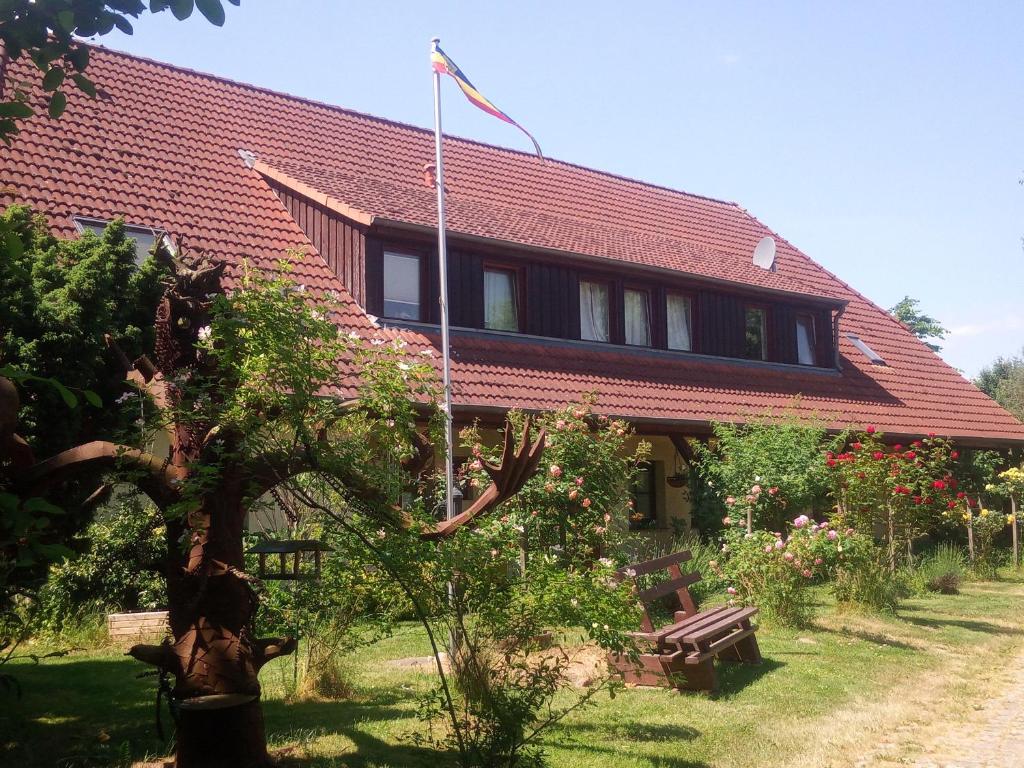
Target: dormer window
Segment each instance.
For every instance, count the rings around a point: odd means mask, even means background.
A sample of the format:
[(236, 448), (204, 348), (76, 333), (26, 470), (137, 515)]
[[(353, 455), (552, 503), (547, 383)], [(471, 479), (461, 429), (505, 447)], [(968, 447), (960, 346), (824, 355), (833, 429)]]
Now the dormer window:
[(692, 314), (690, 297), (684, 294), (674, 293), (668, 293), (666, 299), (667, 321), (667, 347), (673, 350), (692, 351)]
[(518, 284), (516, 271), (508, 268), (484, 267), (484, 327), (491, 330), (520, 331)]
[(383, 255), (383, 315), (389, 318), (418, 321), (422, 319), (422, 259), (420, 255), (390, 251), (385, 251)]
[(817, 356), (816, 329), (813, 315), (807, 314), (798, 314), (796, 318), (797, 359), (799, 364), (812, 366), (817, 364)]
[(644, 290), (626, 288), (624, 292), (624, 308), (625, 344), (639, 346), (651, 346), (651, 326), (650, 293)]
[[(165, 232), (160, 229), (125, 223), (124, 227), (127, 238), (134, 241), (136, 254), (135, 259), (136, 265), (141, 265), (150, 254), (156, 242), (163, 241), (165, 245), (173, 251), (171, 243)], [(79, 233), (88, 231), (100, 237), (111, 222), (108, 220), (86, 217), (74, 217), (73, 221)]]
[(579, 284), (580, 308), (580, 339), (589, 341), (608, 342), (610, 338), (609, 305), (609, 288), (608, 283), (585, 280), (581, 280)]
[(758, 360), (767, 360), (768, 354), (766, 312), (765, 307), (747, 306), (745, 310), (745, 324), (744, 355), (747, 359)]

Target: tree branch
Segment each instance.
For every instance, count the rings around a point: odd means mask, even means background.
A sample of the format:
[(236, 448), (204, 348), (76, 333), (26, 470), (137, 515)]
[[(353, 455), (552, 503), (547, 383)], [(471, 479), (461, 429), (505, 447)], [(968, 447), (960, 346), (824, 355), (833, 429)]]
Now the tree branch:
[(102, 441), (93, 441), (64, 451), (29, 468), (17, 482), (16, 487), (23, 489), (36, 489), (53, 485), (69, 475), (89, 469), (113, 468), (126, 465), (130, 468), (142, 472), (142, 476), (133, 482), (159, 505), (171, 500), (177, 495), (176, 485), (185, 478), (186, 469), (172, 466), (166, 461), (146, 452), (113, 443)]

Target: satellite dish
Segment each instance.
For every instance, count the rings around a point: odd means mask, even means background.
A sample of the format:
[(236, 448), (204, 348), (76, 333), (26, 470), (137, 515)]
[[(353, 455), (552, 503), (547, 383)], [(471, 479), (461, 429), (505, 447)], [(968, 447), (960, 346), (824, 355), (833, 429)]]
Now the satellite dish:
[(765, 270), (774, 271), (776, 252), (776, 244), (774, 239), (770, 236), (766, 236), (759, 241), (753, 252), (753, 264)]

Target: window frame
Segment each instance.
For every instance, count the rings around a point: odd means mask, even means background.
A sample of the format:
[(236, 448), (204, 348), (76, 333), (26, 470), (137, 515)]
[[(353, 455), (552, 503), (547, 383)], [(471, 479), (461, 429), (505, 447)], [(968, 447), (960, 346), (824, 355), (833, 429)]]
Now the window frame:
[[(772, 349), (770, 332), (771, 324), (771, 307), (767, 304), (756, 302), (743, 302), (743, 321), (742, 325), (743, 339), (743, 351), (742, 358), (750, 361), (770, 362)], [(761, 357), (751, 357), (747, 355), (746, 343), (747, 323), (747, 315), (752, 310), (760, 311), (762, 318), (762, 341), (761, 345), (763, 353)]]
[[(423, 251), (413, 248), (390, 246), (386, 244), (381, 248), (380, 265), (380, 310), (382, 318), (400, 322), (427, 322), (427, 298), (429, 278), (427, 254)], [(386, 260), (389, 253), (398, 256), (417, 259), (419, 267), (418, 282), (419, 286), (418, 309), (418, 315), (415, 319), (395, 317), (387, 314), (385, 310), (386, 304)]]
[[(809, 366), (815, 367), (819, 365), (819, 347), (817, 325), (817, 320), (814, 314), (810, 312), (799, 312), (795, 314), (794, 327), (798, 365)], [(807, 321), (810, 332), (810, 346), (811, 362), (802, 362), (800, 359), (800, 325), (802, 320)]]
[[(124, 230), (130, 237), (132, 233), (141, 234), (146, 234), (152, 237), (154, 244), (160, 241), (172, 255), (177, 256), (177, 251), (167, 231), (161, 228), (129, 223), (124, 219)], [(94, 229), (105, 229), (114, 219), (106, 219), (90, 216), (73, 215), (71, 219), (79, 235), (89, 231), (98, 236), (102, 233), (95, 232)], [(135, 265), (140, 266), (150, 254), (149, 249), (140, 253), (137, 247)], [(138, 242), (136, 237), (136, 246)]]
[[(625, 283), (622, 287), (622, 307), (621, 336), (623, 345), (643, 349), (655, 348), (655, 341), (654, 292), (651, 287), (638, 284)], [(629, 292), (645, 294), (647, 302), (647, 326), (648, 344), (636, 344), (628, 341), (626, 330), (626, 294)], [(608, 320), (611, 324), (611, 315)]]
[(641, 463), (638, 467), (643, 466), (648, 478), (648, 487), (645, 494), (649, 497), (649, 507), (648, 514), (638, 520), (633, 519), (638, 512), (636, 501), (635, 484), (630, 487), (630, 495), (631, 503), (628, 524), (628, 530), (632, 532), (655, 529), (659, 526), (658, 511), (658, 475), (655, 461), (649, 460)]
[[(664, 337), (665, 349), (675, 352), (690, 353), (698, 353), (697, 313), (696, 311), (697, 299), (696, 291), (677, 288), (666, 288), (664, 292)], [(685, 350), (671, 347), (669, 343), (669, 300), (670, 296), (686, 297), (689, 308), (690, 348)]]
[[(577, 295), (576, 304), (580, 316), (579, 331), (579, 340), (591, 343), (601, 343), (610, 344), (615, 343), (617, 330), (615, 306), (615, 286), (613, 280), (603, 277), (580, 274), (577, 278)], [(583, 338), (583, 330), (582, 307), (581, 303), (582, 295), (582, 287), (584, 283), (604, 285), (606, 293), (607, 317), (607, 338), (604, 340)]]
[[(500, 261), (484, 260), (481, 269), (481, 278), (482, 282), (481, 293), (483, 300), (481, 326), (484, 330), (491, 330), (501, 332), (523, 333), (525, 327), (526, 307), (526, 293), (524, 289), (525, 277), (525, 271), (523, 265), (515, 265)], [(487, 306), (486, 293), (486, 275), (488, 271), (505, 273), (512, 275), (514, 299), (517, 316), (517, 326), (514, 330), (491, 328), (487, 327), (486, 311)]]

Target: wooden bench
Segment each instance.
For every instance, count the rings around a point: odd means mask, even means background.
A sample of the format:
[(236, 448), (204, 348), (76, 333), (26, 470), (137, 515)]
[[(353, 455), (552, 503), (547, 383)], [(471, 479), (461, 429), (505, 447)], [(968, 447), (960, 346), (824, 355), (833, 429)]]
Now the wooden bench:
[[(610, 654), (609, 661), (628, 684), (645, 685), (663, 685), (684, 689), (714, 692), (719, 689), (714, 663), (715, 658), (758, 664), (761, 658), (755, 635), (756, 628), (750, 621), (758, 611), (757, 607), (722, 606), (700, 612), (687, 588), (701, 579), (697, 572), (683, 574), (680, 564), (691, 559), (690, 551), (682, 551), (619, 569), (619, 579), (633, 581), (636, 594), (643, 606), (643, 618), (640, 632), (630, 633), (646, 650), (640, 654), (638, 663), (624, 655)], [(672, 623), (656, 629), (651, 614), (652, 605), (664, 598), (670, 598), (677, 604)], [(642, 588), (637, 579), (667, 570), (668, 578), (653, 585)]]

